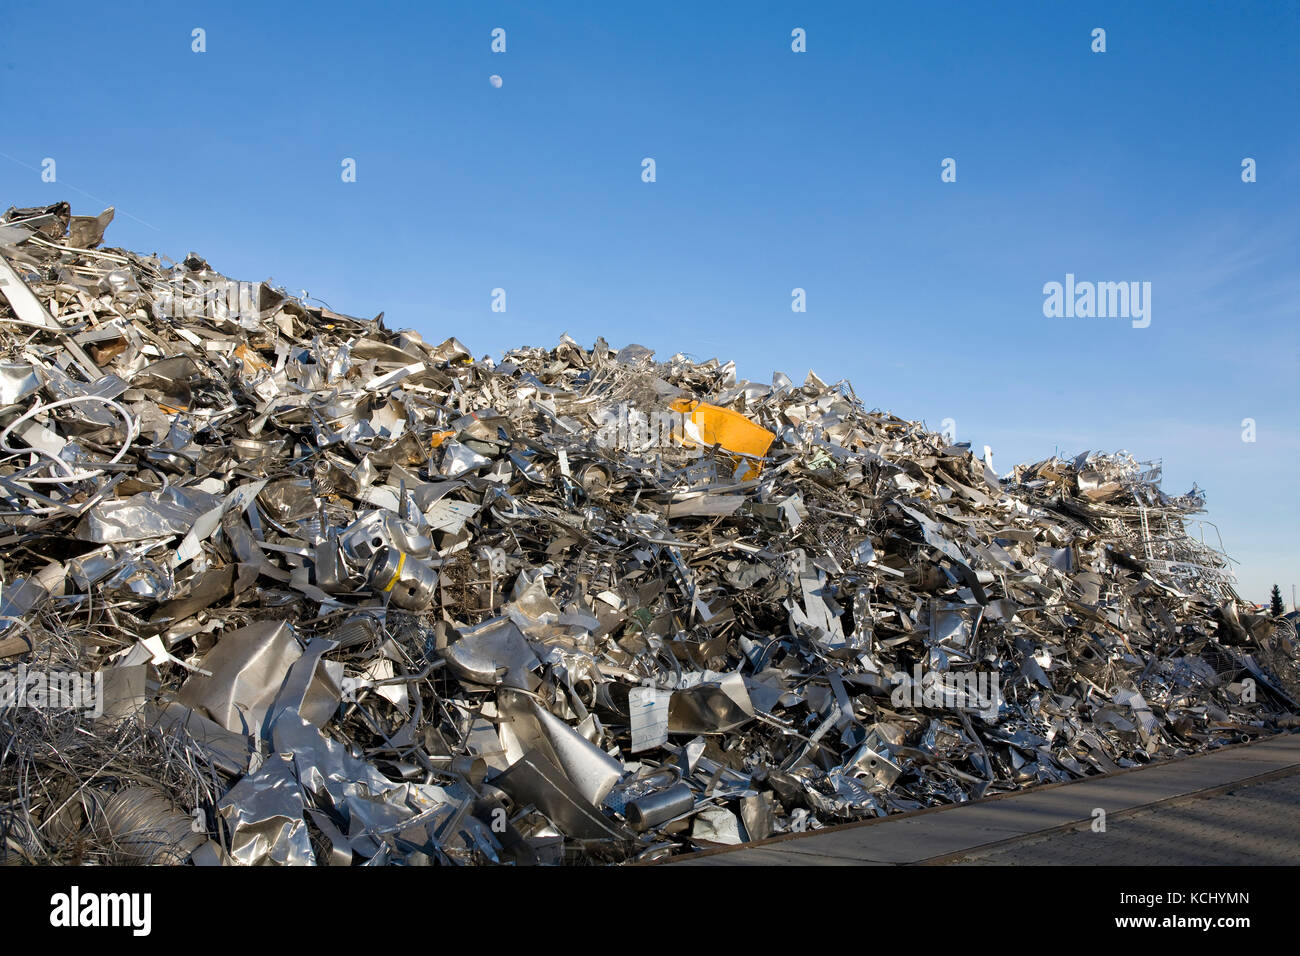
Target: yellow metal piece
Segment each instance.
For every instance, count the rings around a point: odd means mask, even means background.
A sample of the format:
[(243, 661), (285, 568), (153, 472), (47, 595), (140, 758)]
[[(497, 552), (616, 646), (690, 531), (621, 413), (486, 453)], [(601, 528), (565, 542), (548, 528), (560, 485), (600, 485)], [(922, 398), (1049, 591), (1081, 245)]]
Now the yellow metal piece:
[(400, 552), (397, 567), (391, 579), (383, 589), (384, 592), (391, 592), (398, 580), (402, 572), (407, 556), (405, 552)]
[(247, 371), (251, 374), (261, 371), (270, 371), (271, 366), (267, 363), (254, 351), (244, 344), (240, 344), (234, 351), (234, 355), (242, 361)]
[[(754, 458), (761, 458), (765, 456), (775, 438), (775, 434), (732, 410), (689, 399), (678, 399), (669, 404), (672, 410), (688, 416), (695, 427), (699, 440), (708, 445), (717, 445), (725, 451)], [(752, 461), (743, 479), (747, 480), (757, 476), (762, 464)], [(681, 436), (682, 443), (688, 447), (693, 447), (694, 443), (688, 436)]]
[(457, 433), (453, 430), (434, 432), (430, 440), (431, 448), (438, 448), (446, 439), (452, 437)]

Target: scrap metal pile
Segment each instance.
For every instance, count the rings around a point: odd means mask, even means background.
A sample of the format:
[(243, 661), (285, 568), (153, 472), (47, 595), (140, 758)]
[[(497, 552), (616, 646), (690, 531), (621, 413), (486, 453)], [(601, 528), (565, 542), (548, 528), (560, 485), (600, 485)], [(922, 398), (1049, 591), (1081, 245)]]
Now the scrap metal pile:
[[(266, 283), (231, 283), (193, 253), (180, 263), (100, 247), (111, 213), (74, 218), (65, 204), (0, 217), (0, 632), (0, 852), (7, 861), (383, 864), (628, 862), (1015, 790), (1219, 746), (1293, 725), (1295, 684), (1260, 658), (1270, 629), (1235, 598), (1221, 560), (1186, 537), (1181, 519), (1202, 507), (1200, 496), (1169, 497), (1126, 455), (1052, 459), (999, 478), (985, 461), (918, 424), (865, 408), (847, 384), (737, 381), (733, 365), (571, 341), (477, 360), (453, 337), (439, 344), (294, 298)], [(94, 701), (78, 708), (56, 694), (59, 675), (82, 675)]]

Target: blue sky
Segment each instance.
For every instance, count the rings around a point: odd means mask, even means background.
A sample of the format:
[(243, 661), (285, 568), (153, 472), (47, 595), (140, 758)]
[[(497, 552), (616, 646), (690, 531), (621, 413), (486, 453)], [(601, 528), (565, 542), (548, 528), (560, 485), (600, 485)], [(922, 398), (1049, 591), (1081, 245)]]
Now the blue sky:
[[(743, 376), (766, 381), (774, 370), (852, 380), (864, 402), (931, 425), (954, 418), (958, 440), (992, 446), (998, 470), (1060, 452), (1121, 448), (1165, 465), (1167, 491), (1202, 486), (1247, 598), (1263, 602), (1270, 584), (1298, 585), (1300, 378), (1300, 84), (1295, 64), (1300, 3), (726, 4), (318, 3), (267, 10), (253, 4), (11, 6), (0, 42), (0, 85), (8, 105), (0, 153), (0, 207), (69, 200), (80, 214), (117, 206), (109, 244), (179, 258), (192, 249), (236, 279), (270, 279), (352, 314), (377, 314), (436, 340), (454, 334), (481, 355), (560, 336), (735, 359)], [(1078, 280), (1152, 282), (1151, 326), (1137, 330), (1122, 318), (1044, 318), (1044, 282)], [(507, 30), (507, 53), (490, 52), (492, 28)], [(806, 289), (807, 313), (790, 312), (792, 288)], [(507, 289), (507, 313), (489, 310), (495, 287)], [(957, 160), (957, 182), (940, 182), (940, 162)], [(1241, 182), (1242, 158), (1256, 159), (1258, 181)], [(341, 182), (342, 158), (356, 159), (357, 182)], [(43, 158), (57, 160), (57, 182), (40, 181)], [(791, 52), (793, 28), (807, 31), (807, 53)], [(642, 158), (655, 158), (657, 182), (641, 181)], [(1093, 28), (1106, 29), (1106, 53), (1091, 52)], [(191, 52), (193, 28), (205, 29), (207, 52)], [(1246, 417), (1256, 419), (1257, 441), (1240, 440)]]

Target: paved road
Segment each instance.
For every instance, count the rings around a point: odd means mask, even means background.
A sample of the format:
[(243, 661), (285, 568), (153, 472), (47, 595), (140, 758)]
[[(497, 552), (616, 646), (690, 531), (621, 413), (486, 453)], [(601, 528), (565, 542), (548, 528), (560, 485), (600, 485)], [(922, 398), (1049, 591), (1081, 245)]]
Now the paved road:
[[(776, 865), (1055, 864), (1255, 864), (1300, 863), (1300, 734), (1284, 734), (1194, 757), (955, 806), (895, 816), (676, 859), (672, 865)], [(1097, 809), (1105, 811), (1106, 832), (1093, 832)]]
[(1300, 768), (1279, 779), (1235, 786), (1225, 791), (1179, 799), (1109, 819), (1106, 833), (1094, 833), (1090, 826), (1039, 836), (1022, 837), (1004, 845), (961, 854), (944, 862), (981, 865), (1150, 865), (1300, 865)]

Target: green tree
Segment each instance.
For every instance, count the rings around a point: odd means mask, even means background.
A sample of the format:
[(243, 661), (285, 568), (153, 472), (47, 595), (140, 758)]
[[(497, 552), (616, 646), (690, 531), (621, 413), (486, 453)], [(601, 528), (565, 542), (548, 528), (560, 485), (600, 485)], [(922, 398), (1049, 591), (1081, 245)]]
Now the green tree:
[(1275, 617), (1282, 616), (1285, 612), (1285, 608), (1279, 587), (1275, 584), (1272, 589), (1271, 594), (1271, 602), (1270, 611), (1271, 615)]

